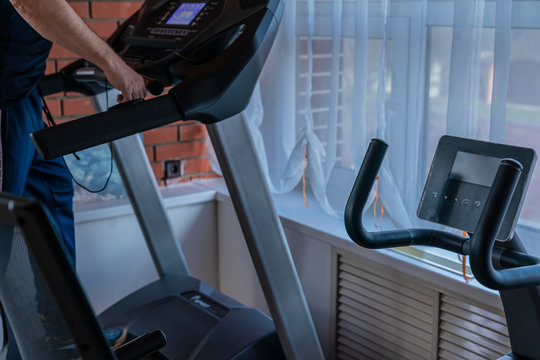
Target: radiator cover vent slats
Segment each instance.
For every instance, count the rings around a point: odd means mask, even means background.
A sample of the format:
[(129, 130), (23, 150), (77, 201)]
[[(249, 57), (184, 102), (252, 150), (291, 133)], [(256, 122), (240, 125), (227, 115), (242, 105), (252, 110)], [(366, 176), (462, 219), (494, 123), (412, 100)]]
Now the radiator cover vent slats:
[(357, 359), (405, 359), (409, 360), (430, 359), (432, 344), (433, 291), (428, 288), (405, 280), (402, 275), (389, 273), (387, 269), (365, 264), (348, 257), (340, 256), (338, 268), (337, 320), (337, 358), (342, 360), (342, 353)]
[(337, 265), (337, 275), (335, 353), (337, 359), (349, 360), (360, 359), (388, 360), (405, 359), (480, 360), (497, 358), (509, 352), (510, 347), (504, 314), (501, 309), (490, 309), (477, 306), (467, 299), (451, 294), (446, 294), (424, 285), (398, 272), (352, 255), (338, 254)]
[(502, 311), (484, 309), (451, 295), (441, 294), (440, 301), (439, 359), (451, 359), (458, 357), (474, 360), (495, 359), (509, 352), (510, 347), (505, 319)]

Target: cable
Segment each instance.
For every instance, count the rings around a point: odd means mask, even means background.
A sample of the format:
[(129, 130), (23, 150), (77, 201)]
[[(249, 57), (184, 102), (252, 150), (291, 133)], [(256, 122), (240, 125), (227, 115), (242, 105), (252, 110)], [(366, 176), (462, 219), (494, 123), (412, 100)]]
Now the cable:
[[(73, 174), (66, 161), (64, 156), (62, 156), (62, 160), (65, 164), (66, 168), (72, 179), (78, 186), (91, 193), (98, 193), (103, 191), (107, 188), (111, 178), (114, 170), (113, 161), (113, 153), (109, 142), (110, 160), (110, 166), (109, 173), (103, 186), (97, 189), (91, 189), (79, 182)], [(38, 88), (38, 92), (42, 100), (43, 108), (47, 121), (46, 126), (51, 127), (56, 125), (54, 120), (43, 95), (41, 91)], [(108, 94), (109, 86), (108, 81), (109, 80), (105, 79), (105, 88), (106, 104), (106, 108), (109, 109), (109, 101)], [(77, 153), (72, 153), (76, 160), (81, 160)]]

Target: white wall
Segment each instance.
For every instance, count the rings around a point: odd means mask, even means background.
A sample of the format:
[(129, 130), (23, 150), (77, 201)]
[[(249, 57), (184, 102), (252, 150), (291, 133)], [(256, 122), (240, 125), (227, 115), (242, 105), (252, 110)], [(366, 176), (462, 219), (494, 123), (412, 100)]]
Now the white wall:
[[(99, 313), (126, 295), (156, 279), (157, 274), (131, 206), (125, 200), (108, 202), (106, 208), (102, 208), (99, 204), (79, 206), (76, 210), (76, 229), (77, 273), (85, 289), (96, 312)], [(202, 193), (198, 188), (186, 187), (185, 191), (199, 194), (195, 198), (184, 195), (181, 202), (173, 197), (166, 200), (165, 204), (170, 216), (176, 237), (180, 242), (185, 254), (191, 274), (214, 287), (219, 286), (217, 275), (217, 249), (216, 218), (214, 194), (205, 189)]]

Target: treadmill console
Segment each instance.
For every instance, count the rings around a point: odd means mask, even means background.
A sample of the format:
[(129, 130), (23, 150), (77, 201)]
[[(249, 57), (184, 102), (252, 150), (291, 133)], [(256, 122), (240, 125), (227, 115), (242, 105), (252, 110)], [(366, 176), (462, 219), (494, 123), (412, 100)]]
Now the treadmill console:
[[(149, 90), (169, 87), (167, 94), (139, 103), (97, 114), (51, 128), (43, 129), (32, 134), (32, 140), (43, 158), (51, 158), (89, 147), (181, 120), (196, 120), (206, 124), (218, 122), (240, 113), (248, 104), (278, 30), (284, 7), (284, 0), (146, 0), (140, 9), (121, 25), (108, 39), (109, 45), (136, 71), (147, 78)], [(57, 73), (46, 77), (39, 86), (44, 95), (71, 90), (87, 95), (97, 95), (105, 92), (108, 88), (102, 71), (99, 77), (95, 66), (81, 59), (67, 66)]]
[(156, 37), (174, 39), (180, 42), (192, 37), (202, 29), (208, 27), (213, 20), (219, 15), (223, 7), (223, 3), (218, 1), (205, 2), (201, 1), (195, 2), (185, 2), (176, 0), (172, 0), (164, 3), (159, 10), (151, 14), (146, 26), (137, 34), (138, 36), (155, 38)]
[(504, 241), (512, 236), (524, 198), (525, 193), (536, 161), (536, 152), (532, 149), (480, 141), (450, 136), (443, 136), (439, 142), (429, 173), (420, 202), (417, 214), (419, 218), (473, 233), (477, 224), (483, 209), (501, 160), (505, 158), (511, 158), (522, 164), (523, 170), (504, 220), (497, 236), (497, 240)]
[[(145, 2), (139, 11), (124, 23), (120, 29), (110, 38), (109, 43), (124, 59), (132, 67), (143, 74), (153, 77), (157, 77), (168, 85), (173, 85), (184, 79), (178, 71), (168, 79), (155, 75), (163, 72), (163, 68), (172, 63), (184, 62), (188, 65), (199, 64), (214, 58), (226, 49), (242, 32), (245, 28), (245, 21), (257, 13), (265, 9), (272, 11), (273, 4), (278, 2), (270, 0), (151, 0)], [(159, 67), (158, 71), (149, 68)], [(160, 63), (165, 59), (169, 60), (164, 62), (169, 64)]]

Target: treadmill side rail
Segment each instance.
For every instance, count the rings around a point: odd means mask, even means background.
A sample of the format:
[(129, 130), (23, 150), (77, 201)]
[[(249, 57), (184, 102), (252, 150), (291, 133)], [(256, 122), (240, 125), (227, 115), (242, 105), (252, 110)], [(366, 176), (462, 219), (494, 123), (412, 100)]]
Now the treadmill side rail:
[(255, 150), (249, 127), (242, 115), (237, 115), (224, 121), (206, 126), (210, 136), (250, 253), (285, 352), (288, 359), (305, 360), (324, 359), (323, 353), (292, 258), (285, 236)]

